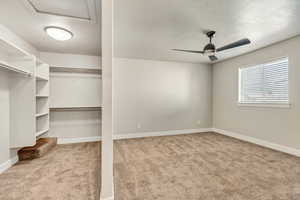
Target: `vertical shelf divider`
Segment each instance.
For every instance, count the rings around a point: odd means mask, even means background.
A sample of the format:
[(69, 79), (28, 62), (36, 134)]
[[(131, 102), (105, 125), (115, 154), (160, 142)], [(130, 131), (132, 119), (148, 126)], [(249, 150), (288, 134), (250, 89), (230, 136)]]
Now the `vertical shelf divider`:
[(38, 137), (43, 137), (49, 130), (49, 123), (50, 119), (49, 112), (49, 92), (50, 94), (49, 85), (49, 65), (37, 59), (36, 62), (36, 71), (35, 69), (36, 77), (35, 75), (36, 81), (36, 115), (35, 113), (36, 121), (36, 130), (35, 135), (38, 139)]

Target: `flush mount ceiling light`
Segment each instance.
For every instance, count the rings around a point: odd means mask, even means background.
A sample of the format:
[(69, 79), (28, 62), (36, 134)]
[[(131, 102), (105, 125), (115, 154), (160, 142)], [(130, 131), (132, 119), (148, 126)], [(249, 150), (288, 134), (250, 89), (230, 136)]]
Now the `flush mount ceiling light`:
[(56, 40), (63, 41), (69, 40), (73, 37), (73, 33), (66, 29), (60, 27), (50, 26), (49, 26), (44, 29), (47, 34), (52, 38)]

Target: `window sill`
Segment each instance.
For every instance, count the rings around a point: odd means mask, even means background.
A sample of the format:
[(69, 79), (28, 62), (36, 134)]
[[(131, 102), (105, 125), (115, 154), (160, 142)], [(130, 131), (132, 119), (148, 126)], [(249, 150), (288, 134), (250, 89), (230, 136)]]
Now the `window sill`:
[(238, 103), (238, 106), (243, 107), (254, 107), (269, 108), (290, 108), (291, 106), (292, 105), (288, 103), (286, 104), (279, 104), (263, 103)]

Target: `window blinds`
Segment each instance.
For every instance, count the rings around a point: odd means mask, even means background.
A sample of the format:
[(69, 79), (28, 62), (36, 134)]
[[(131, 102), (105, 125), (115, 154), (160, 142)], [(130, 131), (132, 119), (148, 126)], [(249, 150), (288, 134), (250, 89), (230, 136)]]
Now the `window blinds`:
[(288, 58), (284, 58), (279, 60), (272, 62), (251, 67), (244, 68), (240, 68), (239, 73), (239, 103), (246, 103), (269, 104), (289, 104), (288, 77)]

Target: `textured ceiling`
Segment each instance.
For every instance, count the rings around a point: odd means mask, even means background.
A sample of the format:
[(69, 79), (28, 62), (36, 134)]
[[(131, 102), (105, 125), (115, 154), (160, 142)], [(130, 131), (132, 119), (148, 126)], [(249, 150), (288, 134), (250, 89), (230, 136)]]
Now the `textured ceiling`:
[(207, 37), (202, 32), (206, 30), (213, 30), (217, 31), (214, 40), (217, 47), (219, 47), (242, 38), (247, 37), (253, 41), (251, 45), (222, 52), (217, 55), (220, 59), (224, 59), (246, 53), (254, 50), (291, 37), (300, 34), (300, 0), (115, 0), (115, 52), (116, 56), (123, 57), (147, 59), (179, 61), (196, 62), (209, 62), (208, 58), (201, 55), (170, 51), (170, 49), (177, 48), (196, 50), (202, 50), (204, 46), (208, 41)]
[[(190, 62), (209, 62), (208, 58), (201, 55), (181, 52), (174, 52), (169, 49), (178, 48), (196, 50), (202, 50), (208, 40), (203, 32), (207, 30), (213, 30), (217, 31), (213, 42), (219, 47), (242, 38), (247, 37), (252, 41), (251, 45), (222, 52), (217, 55), (221, 60), (249, 52), (289, 38), (300, 34), (300, 0), (294, 0), (115, 0), (115, 21), (114, 25), (115, 33), (115, 56), (121, 57)], [(90, 21), (45, 14), (36, 14), (24, 4), (24, 0), (1, 0), (0, 13), (0, 22), (25, 39), (41, 51), (49, 51), (61, 53), (73, 53), (95, 55), (101, 55), (100, 0), (31, 0), (39, 10), (52, 13), (75, 16), (82, 18), (90, 18), (93, 14), (87, 11), (88, 4), (83, 1), (96, 3), (97, 24)], [(63, 26), (72, 31), (75, 36), (71, 41), (59, 42), (48, 37), (43, 30), (45, 26)]]

